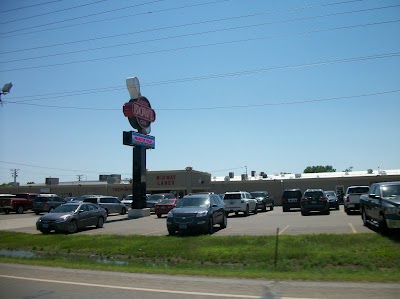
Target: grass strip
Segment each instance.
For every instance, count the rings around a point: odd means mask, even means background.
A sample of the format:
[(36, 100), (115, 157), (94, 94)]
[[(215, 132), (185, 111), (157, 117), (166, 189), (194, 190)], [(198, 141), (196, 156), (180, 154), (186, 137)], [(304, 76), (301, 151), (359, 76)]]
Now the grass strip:
[(61, 234), (37, 235), (2, 231), (0, 235), (0, 250), (32, 252), (34, 256), (30, 258), (0, 255), (0, 262), (8, 262), (67, 267), (72, 268), (148, 273), (254, 278), (279, 279), (294, 279), (348, 281), (374, 281), (379, 282), (392, 281), (400, 281), (400, 238), (383, 236), (378, 234), (318, 234), (291, 236), (279, 236), (279, 242), (277, 263), (275, 266), (275, 236), (211, 236), (207, 235), (171, 237), (167, 236), (113, 235), (67, 235)]

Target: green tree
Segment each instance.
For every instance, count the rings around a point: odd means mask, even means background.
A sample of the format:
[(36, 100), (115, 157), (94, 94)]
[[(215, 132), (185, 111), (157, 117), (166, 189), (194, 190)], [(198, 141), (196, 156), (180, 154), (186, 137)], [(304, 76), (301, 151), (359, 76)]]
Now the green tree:
[(319, 165), (317, 166), (308, 166), (304, 171), (304, 173), (313, 173), (330, 172), (336, 172), (336, 169), (335, 169), (330, 165), (323, 166)]

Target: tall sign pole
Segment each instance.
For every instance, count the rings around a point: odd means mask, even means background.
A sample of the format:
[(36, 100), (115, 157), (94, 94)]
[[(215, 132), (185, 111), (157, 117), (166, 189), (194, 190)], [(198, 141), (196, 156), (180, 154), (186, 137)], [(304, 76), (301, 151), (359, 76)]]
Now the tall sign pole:
[(135, 77), (126, 79), (126, 83), (130, 96), (130, 101), (123, 105), (123, 110), (124, 116), (128, 118), (130, 125), (138, 131), (123, 131), (123, 145), (133, 146), (132, 189), (133, 200), (132, 203), (132, 209), (142, 209), (146, 208), (147, 179), (146, 166), (146, 149), (155, 148), (155, 137), (148, 135), (151, 131), (151, 123), (155, 121), (156, 117), (155, 111), (151, 107), (149, 100), (140, 94), (140, 86), (138, 78)]

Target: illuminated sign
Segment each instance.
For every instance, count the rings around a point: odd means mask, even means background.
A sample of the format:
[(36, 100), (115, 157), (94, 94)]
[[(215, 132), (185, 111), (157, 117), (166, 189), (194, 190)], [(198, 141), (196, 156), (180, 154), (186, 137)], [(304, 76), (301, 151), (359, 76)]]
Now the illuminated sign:
[(155, 138), (154, 136), (146, 135), (131, 131), (124, 131), (123, 134), (123, 143), (124, 145), (135, 146), (143, 146), (147, 148), (154, 149), (155, 147)]
[(150, 103), (146, 97), (141, 96), (136, 99), (132, 99), (127, 103), (123, 104), (123, 113), (125, 117), (127, 117), (132, 127), (136, 129), (143, 134), (149, 134), (151, 130), (150, 127), (151, 123), (155, 121), (156, 117), (155, 111), (151, 107)]

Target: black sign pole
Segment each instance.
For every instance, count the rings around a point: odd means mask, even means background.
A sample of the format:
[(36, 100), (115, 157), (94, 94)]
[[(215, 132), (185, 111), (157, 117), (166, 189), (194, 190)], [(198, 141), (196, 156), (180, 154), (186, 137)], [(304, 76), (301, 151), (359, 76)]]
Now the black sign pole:
[(132, 190), (133, 198), (132, 205), (132, 209), (142, 209), (147, 207), (146, 201), (147, 183), (146, 158), (146, 146), (134, 146), (133, 149), (133, 175)]

